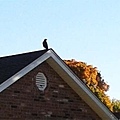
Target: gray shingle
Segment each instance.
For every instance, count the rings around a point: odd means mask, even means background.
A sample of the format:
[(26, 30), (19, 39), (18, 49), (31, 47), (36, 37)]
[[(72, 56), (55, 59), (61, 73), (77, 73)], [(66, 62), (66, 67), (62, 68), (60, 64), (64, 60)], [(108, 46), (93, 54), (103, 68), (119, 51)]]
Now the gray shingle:
[(47, 51), (45, 50), (40, 50), (42, 51), (37, 51), (26, 53), (15, 55), (3, 57), (0, 58), (0, 84), (2, 83), (12, 76), (26, 66), (42, 55)]

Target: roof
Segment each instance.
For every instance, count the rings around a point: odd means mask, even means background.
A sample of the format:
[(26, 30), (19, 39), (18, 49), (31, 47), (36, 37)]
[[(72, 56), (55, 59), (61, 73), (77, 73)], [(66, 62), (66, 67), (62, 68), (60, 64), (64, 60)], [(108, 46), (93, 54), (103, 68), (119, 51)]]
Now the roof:
[(2, 83), (12, 76), (26, 66), (36, 59), (42, 55), (47, 51), (45, 50), (41, 50), (43, 51), (38, 51), (32, 52), (21, 54), (9, 56), (3, 57), (0, 58), (0, 84)]
[(0, 58), (0, 81), (1, 83), (0, 88), (0, 92), (4, 91), (5, 89), (14, 83), (29, 72), (36, 67), (41, 64), (45, 61), (53, 68), (68, 85), (84, 100), (103, 120), (118, 120), (114, 114), (95, 96), (91, 91), (76, 75), (65, 63), (52, 49), (47, 50), (49, 51), (41, 50), (43, 51), (38, 51), (27, 53), (16, 55), (4, 57)]

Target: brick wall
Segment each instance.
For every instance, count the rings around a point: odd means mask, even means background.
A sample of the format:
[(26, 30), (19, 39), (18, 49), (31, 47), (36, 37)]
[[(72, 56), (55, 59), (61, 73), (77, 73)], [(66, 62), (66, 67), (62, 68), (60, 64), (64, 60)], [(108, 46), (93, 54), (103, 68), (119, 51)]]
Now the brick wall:
[[(0, 94), (0, 120), (50, 120), (101, 120), (91, 108), (73, 91), (59, 76), (47, 63), (44, 63), (39, 66), (30, 72), (22, 78), (5, 90), (1, 93)], [(36, 86), (35, 81), (35, 77), (38, 72), (43, 72), (47, 78), (47, 87), (44, 92), (40, 91)]]

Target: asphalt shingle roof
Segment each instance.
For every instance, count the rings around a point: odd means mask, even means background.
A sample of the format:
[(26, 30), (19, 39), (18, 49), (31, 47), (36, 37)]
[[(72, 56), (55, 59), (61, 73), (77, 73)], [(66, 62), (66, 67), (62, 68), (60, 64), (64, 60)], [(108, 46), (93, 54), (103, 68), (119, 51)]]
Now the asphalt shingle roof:
[(26, 53), (15, 55), (3, 57), (0, 57), (0, 84), (2, 83), (12, 76), (26, 66), (42, 55), (47, 51), (45, 50), (40, 50), (42, 51), (37, 51)]

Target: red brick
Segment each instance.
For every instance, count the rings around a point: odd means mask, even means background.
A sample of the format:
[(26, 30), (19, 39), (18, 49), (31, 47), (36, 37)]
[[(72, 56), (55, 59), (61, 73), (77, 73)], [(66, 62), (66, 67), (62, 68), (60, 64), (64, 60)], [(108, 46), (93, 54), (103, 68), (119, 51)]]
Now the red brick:
[[(0, 94), (0, 119), (3, 120), (8, 120), (6, 119), (13, 120), (19, 120), (23, 119), (28, 120), (71, 120), (91, 120), (101, 120), (95, 112), (77, 95), (62, 79), (48, 64), (44, 62), (44, 63), (39, 66), (30, 72), (12, 85), (1, 93)], [(40, 72), (44, 73), (47, 79), (47, 87), (44, 91), (40, 91), (37, 87), (35, 83), (35, 76), (36, 76), (38, 72)]]

